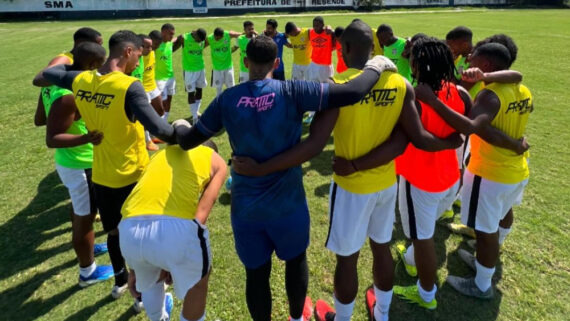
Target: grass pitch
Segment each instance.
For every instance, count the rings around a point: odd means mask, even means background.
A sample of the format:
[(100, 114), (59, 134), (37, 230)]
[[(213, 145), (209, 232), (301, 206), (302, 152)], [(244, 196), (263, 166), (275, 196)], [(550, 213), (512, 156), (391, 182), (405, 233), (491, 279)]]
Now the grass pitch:
[[(346, 25), (357, 16), (373, 26), (385, 23), (392, 25), (397, 36), (409, 36), (421, 32), (440, 37), (456, 25), (467, 25), (474, 31), (474, 42), (495, 33), (507, 33), (515, 39), (520, 50), (518, 59), (513, 68), (524, 73), (524, 82), (534, 94), (535, 108), (526, 131), (531, 145), (531, 177), (522, 206), (516, 208), (514, 228), (502, 249), (496, 277), (498, 291), (495, 300), (485, 302), (461, 296), (444, 283), (447, 274), (472, 275), (456, 254), (457, 248), (467, 248), (462, 237), (451, 235), (442, 224), (436, 230), (438, 261), (438, 309), (428, 312), (394, 297), (390, 315), (393, 320), (567, 320), (570, 313), (570, 242), (567, 234), (570, 229), (569, 219), (570, 189), (566, 176), (570, 170), (568, 149), (570, 141), (567, 82), (564, 72), (570, 70), (570, 63), (566, 58), (570, 36), (570, 10), (478, 10), (474, 11), (442, 11), (433, 13), (410, 11), (399, 14), (365, 15), (361, 13), (341, 13), (324, 17), (331, 26)], [(116, 301), (109, 296), (112, 281), (81, 289), (77, 285), (77, 265), (71, 245), (70, 205), (67, 192), (54, 171), (53, 153), (44, 146), (44, 128), (33, 128), (33, 117), (39, 90), (31, 86), (32, 77), (55, 55), (72, 47), (72, 34), (78, 27), (91, 26), (102, 32), (106, 43), (113, 31), (126, 28), (142, 34), (158, 28), (170, 19), (58, 22), (0, 23), (0, 36), (4, 41), (0, 48), (1, 84), (0, 104), (3, 108), (0, 124), (0, 245), (0, 320), (145, 320), (144, 314), (135, 316), (130, 308), (132, 302), (128, 295)], [(248, 320), (248, 314), (244, 297), (244, 271), (235, 253), (229, 217), (230, 196), (223, 192), (208, 221), (214, 258), (207, 310), (208, 320)], [(328, 188), (332, 172), (329, 162), (333, 153), (331, 140), (324, 152), (304, 165), (306, 191), (312, 219), (311, 244), (308, 251), (310, 274), (309, 295), (314, 299), (321, 298), (332, 303), (334, 256), (324, 248), (328, 225)], [(216, 26), (241, 31), (243, 16), (202, 19), (172, 19), (177, 34), (201, 27), (211, 32)], [(286, 320), (288, 313), (284, 284), (284, 263), (275, 260), (272, 278), (273, 304), (273, 320)], [(364, 291), (372, 282), (370, 250), (365, 246), (361, 254), (359, 268), (360, 287), (353, 320), (365, 320)], [(170, 120), (190, 116), (183, 89), (180, 53), (174, 53), (178, 95), (174, 96)], [(311, 15), (284, 15), (277, 17), (281, 32), (289, 19), (301, 26), (311, 26)], [(402, 264), (397, 263), (395, 284), (408, 285), (416, 281), (405, 274)], [(223, 157), (230, 157), (230, 148), (225, 134), (215, 138)], [(395, 225), (394, 242), (405, 242), (399, 221)], [(267, 17), (250, 16), (259, 31), (263, 30)], [(288, 78), (293, 54), (285, 48), (284, 59)], [(216, 90), (207, 88), (202, 109), (213, 99)], [(106, 240), (98, 223), (96, 229), (99, 242)], [(208, 74), (211, 67), (208, 48), (205, 53)], [(97, 258), (99, 264), (109, 264), (108, 256)], [(174, 316), (179, 314), (181, 301), (176, 301)], [(238, 53), (234, 53), (234, 67), (238, 68)]]

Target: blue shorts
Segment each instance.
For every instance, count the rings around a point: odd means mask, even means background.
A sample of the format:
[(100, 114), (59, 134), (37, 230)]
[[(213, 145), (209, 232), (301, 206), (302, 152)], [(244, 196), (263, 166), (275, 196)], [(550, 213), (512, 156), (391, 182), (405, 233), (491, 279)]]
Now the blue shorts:
[(286, 261), (295, 258), (306, 250), (309, 244), (310, 220), (307, 204), (305, 203), (297, 210), (274, 219), (249, 221), (241, 218), (236, 215), (232, 215), (231, 219), (236, 250), (240, 259), (247, 269), (252, 269), (257, 268), (269, 261), (274, 250), (279, 259)]

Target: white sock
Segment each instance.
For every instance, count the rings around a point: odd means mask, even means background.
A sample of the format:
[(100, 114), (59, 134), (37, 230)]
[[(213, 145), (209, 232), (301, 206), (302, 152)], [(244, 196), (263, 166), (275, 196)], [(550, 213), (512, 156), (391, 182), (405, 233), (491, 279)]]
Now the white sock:
[(392, 298), (393, 292), (392, 290), (388, 291), (383, 291), (374, 286), (374, 291), (376, 299), (374, 310), (374, 317), (376, 321), (387, 321), (388, 319), (390, 306)]
[(145, 140), (148, 144), (149, 141), (151, 141), (150, 133), (147, 131), (145, 131)]
[(168, 120), (169, 112), (167, 112), (165, 111), (163, 115), (160, 117), (167, 121)]
[[(206, 314), (205, 313), (198, 319), (194, 321), (204, 321), (205, 319)], [(180, 314), (180, 321), (189, 321), (183, 317), (182, 312)]]
[(201, 99), (197, 99), (196, 101), (195, 99), (196, 109), (198, 114), (199, 114), (201, 103)]
[(334, 298), (335, 304), (334, 302), (336, 312), (335, 321), (350, 321), (352, 315), (355, 302), (354, 299), (351, 303), (345, 304), (341, 303), (335, 296)]
[(197, 121), (198, 117), (198, 107), (197, 103), (192, 103), (194, 104), (190, 104), (190, 108), (194, 125)]
[(411, 265), (416, 266), (414, 252), (414, 247), (412, 243), (407, 249), (405, 254), (404, 255), (405, 262), (409, 265)]
[(504, 242), (506, 238), (511, 231), (511, 228), (505, 228), (499, 227), (499, 245), (502, 245)]
[(222, 92), (222, 90), (223, 92), (222, 87), (216, 87), (216, 92), (217, 92), (216, 96), (219, 96)]
[(481, 265), (476, 259), (475, 263), (476, 269), (475, 283), (479, 289), (483, 292), (487, 291), (491, 286), (492, 277), (495, 271), (495, 267), (491, 268), (488, 268)]
[(96, 266), (95, 260), (90, 266), (86, 267), (79, 267), (79, 272), (81, 276), (85, 278), (90, 276), (96, 269), (97, 265)]
[(437, 287), (434, 283), (434, 285), (432, 289), (433, 290), (427, 291), (424, 289), (422, 287), (419, 280), (417, 282), (418, 292), (423, 301), (428, 303), (434, 300), (435, 299), (435, 295), (437, 291)]

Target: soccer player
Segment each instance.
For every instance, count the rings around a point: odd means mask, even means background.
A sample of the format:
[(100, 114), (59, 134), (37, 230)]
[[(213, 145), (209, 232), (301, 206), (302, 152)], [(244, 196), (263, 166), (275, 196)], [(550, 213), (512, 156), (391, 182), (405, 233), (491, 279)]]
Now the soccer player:
[(130, 268), (131, 281), (130, 291), (136, 298), (141, 296), (148, 318), (154, 321), (174, 319), (171, 314), (172, 306), (172, 297), (168, 292), (165, 296), (164, 280), (157, 282), (162, 271), (169, 271), (176, 295), (183, 303), (179, 320), (193, 320), (204, 321), (208, 280), (211, 268), (211, 252), (206, 222), (227, 174), (226, 162), (216, 153), (214, 142), (208, 141), (205, 145), (186, 151), (173, 144), (154, 154), (139, 181), (125, 202), (122, 209), (123, 219), (119, 225), (121, 249)]
[[(173, 41), (175, 30), (174, 26), (168, 22), (161, 27), (160, 35), (160, 42), (154, 38), (152, 40), (156, 57), (155, 76), (158, 88), (161, 93), (163, 104), (164, 113), (162, 117), (167, 120), (170, 111), (172, 98), (176, 91), (176, 82), (174, 76), (172, 54), (181, 47), (182, 43), (178, 37), (173, 43)], [(154, 44), (155, 40), (158, 44)]]
[[(439, 100), (429, 95), (419, 98), (428, 102), (443, 119), (459, 131), (471, 136), (470, 160), (464, 175), (463, 184), (461, 219), (463, 224), (475, 229), (477, 239), (476, 256), (459, 255), (476, 273), (475, 278), (447, 277), (447, 282), (460, 293), (488, 300), (493, 297), (492, 279), (499, 253), (498, 231), (499, 223), (507, 214), (513, 205), (520, 203), (524, 189), (528, 182), (529, 172), (526, 151), (528, 147), (522, 137), (530, 114), (533, 110), (532, 97), (528, 88), (519, 83), (489, 83), (477, 96), (473, 109), (468, 118), (443, 107)], [(485, 72), (506, 70), (512, 61), (507, 47), (497, 43), (488, 43), (476, 48), (470, 59), (470, 65)], [(511, 139), (488, 139), (486, 129), (491, 126), (503, 132)], [(514, 153), (511, 140), (521, 140), (518, 151)]]
[(285, 27), (285, 32), (293, 51), (293, 59), (291, 80), (306, 80), (308, 77), (308, 67), (311, 61), (312, 48), (309, 37), (309, 28), (299, 28), (292, 22), (288, 22)]
[(335, 33), (335, 41), (336, 45), (335, 48), (337, 55), (337, 61), (336, 72), (339, 74), (347, 70), (348, 68), (345, 63), (342, 54), (342, 46), (341, 41), (340, 39), (344, 31), (344, 28), (339, 26), (340, 27), (335, 28), (334, 35)]
[(200, 28), (180, 36), (183, 49), (182, 54), (182, 62), (184, 73), (185, 90), (188, 94), (188, 102), (192, 118), (192, 122), (196, 123), (200, 114), (199, 112), (202, 98), (203, 90), (207, 85), (203, 55), (203, 49), (207, 46), (206, 39), (206, 31)]
[[(94, 146), (93, 169), (93, 182), (98, 208), (107, 237), (108, 250), (115, 275), (115, 284), (111, 293), (114, 298), (118, 298), (126, 291), (128, 273), (121, 253), (117, 226), (121, 218), (120, 208), (135, 185), (147, 164), (150, 157), (145, 149), (144, 128), (157, 137), (169, 143), (175, 143), (175, 130), (166, 121), (160, 118), (150, 104), (142, 85), (136, 78), (128, 76), (136, 67), (142, 52), (142, 40), (131, 31), (121, 30), (112, 35), (109, 41), (109, 57), (103, 66), (97, 70), (81, 72), (77, 71), (65, 71), (64, 66), (56, 66), (44, 71), (43, 77), (53, 84), (73, 91), (77, 109), (89, 130), (100, 132), (105, 136), (101, 144)], [(75, 111), (71, 110), (65, 115), (65, 119), (73, 119)]]
[(387, 24), (383, 24), (378, 27), (376, 35), (380, 44), (383, 48), (385, 56), (389, 58), (395, 63), (398, 68), (398, 72), (405, 78), (410, 82), (412, 82), (411, 72), (409, 60), (403, 56), (406, 44), (409, 41), (404, 38), (400, 38), (395, 36), (391, 27)]
[[(453, 29), (447, 33), (446, 38), (446, 43), (450, 48), (452, 52), (455, 63), (456, 71), (457, 69), (456, 76), (457, 80), (461, 82), (461, 76), (463, 72), (469, 68), (469, 62), (466, 60), (473, 50), (472, 39), (473, 34), (471, 30), (464, 26), (458, 26)], [(470, 90), (470, 87), (465, 88)]]
[[(91, 179), (91, 171), (93, 159), (93, 143), (97, 144), (101, 142), (102, 136), (98, 131), (88, 132), (84, 120), (64, 119), (60, 116), (62, 110), (76, 109), (72, 91), (55, 86), (42, 88), (35, 116), (36, 127), (46, 125), (46, 142), (48, 147), (55, 148), (55, 157), (56, 169), (61, 180), (68, 190), (71, 199), (73, 210), (72, 217), (72, 244), (78, 259), (79, 267), (79, 285), (83, 287), (109, 279), (113, 276), (112, 267), (107, 265), (97, 265), (94, 258), (95, 254), (101, 254), (106, 250), (106, 245), (95, 244), (93, 224), (96, 213), (96, 207)], [(100, 67), (105, 59), (105, 49), (94, 42), (84, 42), (73, 48), (74, 60), (71, 70), (91, 70)]]
[(249, 80), (249, 71), (245, 65), (244, 60), (246, 56), (246, 49), (249, 42), (256, 34), (253, 21), (244, 21), (243, 25), (244, 29), (244, 34), (240, 35), (236, 40), (236, 44), (232, 50), (234, 51), (240, 49), (240, 64), (239, 83), (245, 82)]
[[(299, 142), (302, 130), (302, 114), (308, 110), (317, 111), (352, 104), (361, 99), (377, 81), (380, 71), (378, 60), (371, 62), (360, 76), (343, 85), (309, 82), (271, 80), (272, 70), (278, 67), (277, 46), (270, 37), (260, 36), (251, 40), (247, 47), (246, 63), (250, 73), (250, 81), (227, 90), (213, 101), (197, 123), (190, 131), (177, 133), (179, 145), (184, 149), (193, 148), (225, 127), (231, 141), (234, 155), (247, 156), (259, 162), (294, 146)], [(248, 177), (232, 172), (232, 225), (237, 253), (246, 269), (246, 299), (252, 320), (270, 320), (272, 299), (269, 283), (272, 254), (275, 250), (278, 257), (285, 262), (286, 276), (285, 280), (291, 321), (306, 320), (311, 316), (304, 312), (308, 280), (308, 270), (305, 252), (309, 241), (309, 215), (302, 180), (302, 173), (300, 165), (271, 174), (257, 173), (258, 177)]]
[(216, 87), (217, 95), (220, 95), (224, 85), (228, 88), (233, 87), (235, 83), (232, 57), (231, 54), (231, 38), (236, 38), (240, 36), (240, 33), (233, 31), (226, 31), (219, 27), (217, 27), (212, 34), (208, 35), (206, 39), (207, 44), (210, 46), (211, 50), (212, 68), (213, 66), (212, 75), (212, 87)]
[(293, 46), (287, 41), (287, 37), (284, 34), (277, 31), (278, 24), (275, 19), (267, 19), (266, 24), (265, 35), (273, 39), (277, 45), (278, 51), (278, 57), (280, 62), (278, 67), (273, 72), (273, 78), (279, 80), (285, 80), (285, 74), (283, 58), (282, 56), (283, 52), (283, 46), (290, 48)]

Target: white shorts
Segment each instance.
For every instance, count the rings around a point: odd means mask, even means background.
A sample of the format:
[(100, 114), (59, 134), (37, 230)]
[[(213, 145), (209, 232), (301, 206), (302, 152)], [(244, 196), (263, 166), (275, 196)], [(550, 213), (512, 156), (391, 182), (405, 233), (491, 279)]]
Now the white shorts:
[(160, 91), (157, 86), (156, 88), (149, 92), (146, 92), (147, 97), (149, 101), (149, 102), (158, 97), (161, 95), (161, 91)]
[(227, 89), (228, 88), (235, 86), (234, 72), (233, 68), (229, 68), (231, 69), (223, 70), (212, 70), (212, 87), (222, 88), (224, 84), (225, 85)]
[(249, 72), (244, 72), (240, 71), (239, 76), (239, 82), (240, 84), (245, 82), (249, 81)]
[(161, 270), (165, 270), (171, 273), (176, 295), (179, 299), (183, 299), (188, 291), (209, 272), (211, 265), (211, 251), (209, 241), (209, 233), (207, 228), (196, 221), (161, 215), (149, 215), (123, 219), (119, 224), (120, 245), (123, 256), (128, 264), (136, 272), (136, 288), (140, 293), (149, 289), (157, 282)]
[(301, 65), (293, 64), (292, 67), (292, 74), (291, 79), (294, 80), (304, 80), (308, 79), (308, 71), (309, 65)]
[(176, 92), (176, 83), (175, 78), (169, 78), (171, 79), (163, 80), (158, 80), (156, 81), (158, 89), (161, 92), (163, 101), (164, 100), (166, 100), (168, 96), (174, 96)]
[(399, 183), (399, 191), (398, 202), (401, 221), (404, 233), (406, 237), (412, 240), (424, 240), (432, 238), (434, 234), (436, 220), (451, 206), (456, 197), (459, 186), (459, 180), (451, 187), (446, 191), (435, 193), (427, 192), (416, 187), (411, 184), (402, 176), (400, 176)]
[(196, 88), (205, 88), (207, 85), (207, 81), (205, 75), (205, 71), (203, 68), (203, 70), (195, 72), (184, 71), (184, 78), (185, 88), (186, 92), (190, 93), (195, 92)]
[(478, 231), (486, 233), (493, 233), (497, 232), (499, 225), (499, 221), (503, 219), (511, 208), (515, 205), (520, 205), (525, 187), (528, 183), (528, 178), (516, 184), (504, 184), (491, 181), (475, 175), (466, 169), (463, 178), (461, 217), (462, 223)]
[(80, 216), (85, 216), (97, 212), (96, 207), (91, 179), (91, 169), (74, 169), (61, 166), (56, 163), (56, 170), (62, 182), (68, 190), (71, 200), (74, 214)]
[(397, 192), (397, 188), (396, 184), (390, 187), (375, 193), (365, 194), (359, 194), (348, 192), (332, 181), (330, 189), (329, 220), (329, 232), (325, 246), (334, 253), (343, 256), (348, 256), (353, 254), (360, 250), (364, 243), (367, 236), (377, 244), (387, 243), (391, 240), (393, 227), (395, 218), (395, 205)]
[(465, 141), (464, 142), (461, 146), (456, 149), (456, 154), (458, 162), (458, 165), (460, 170), (464, 168), (464, 160), (466, 152), (467, 151), (469, 150), (467, 145), (468, 143), (468, 141), (466, 141), (467, 137), (469, 137), (462, 134), (460, 134), (461, 138)]
[(311, 62), (307, 70), (307, 76), (306, 80), (310, 81), (314, 81), (323, 83), (328, 81), (333, 75), (334, 71), (333, 70), (333, 66), (331, 65), (322, 65)]

